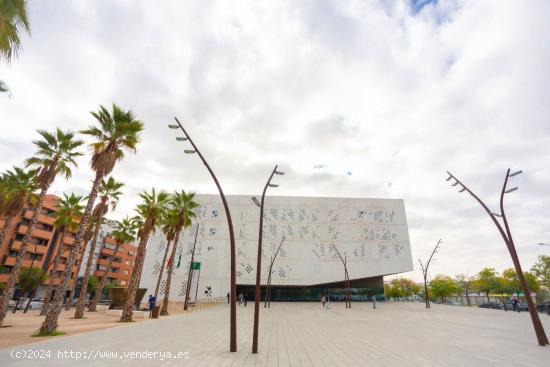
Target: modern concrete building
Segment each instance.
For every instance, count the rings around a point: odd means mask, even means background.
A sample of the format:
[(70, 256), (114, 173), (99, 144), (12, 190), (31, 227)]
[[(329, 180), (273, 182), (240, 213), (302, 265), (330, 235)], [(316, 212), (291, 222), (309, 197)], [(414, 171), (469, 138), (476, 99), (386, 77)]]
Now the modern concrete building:
[[(271, 196), (266, 198), (266, 206), (264, 214), (264, 235), (262, 259), (262, 285), (266, 284), (271, 259), (280, 243), (285, 238), (272, 269), (272, 300), (318, 300), (322, 294), (329, 294), (333, 300), (343, 297), (344, 268), (333, 246), (346, 258), (352, 290), (352, 297), (356, 300), (368, 300), (374, 295), (383, 297), (383, 276), (413, 270), (407, 223), (403, 200), (387, 199), (294, 197)], [(193, 272), (190, 296), (191, 300), (226, 296), (229, 290), (230, 258), (228, 225), (219, 195), (198, 195), (194, 198), (201, 206), (197, 209), (194, 224), (183, 233), (179, 240), (174, 267), (170, 299), (176, 301), (183, 301), (187, 283), (191, 252), (195, 232), (198, 226), (198, 239), (195, 255), (196, 268)], [(255, 285), (259, 221), (259, 208), (252, 202), (252, 196), (227, 196), (233, 220), (237, 251), (237, 294), (244, 293), (252, 300)], [(140, 287), (149, 288), (148, 293), (154, 292), (166, 247), (166, 239), (158, 231), (149, 241)], [(165, 279), (161, 281), (160, 294), (164, 293)]]

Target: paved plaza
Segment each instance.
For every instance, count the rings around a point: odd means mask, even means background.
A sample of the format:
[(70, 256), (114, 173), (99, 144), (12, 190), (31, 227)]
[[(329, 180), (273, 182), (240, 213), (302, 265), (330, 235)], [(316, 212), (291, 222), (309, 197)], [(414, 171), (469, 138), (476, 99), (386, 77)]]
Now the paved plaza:
[[(229, 307), (224, 305), (202, 311), (171, 316), (148, 322), (127, 325), (73, 336), (61, 337), (14, 348), (0, 350), (0, 366), (27, 366), (46, 365), (67, 366), (75, 364), (75, 358), (87, 358), (77, 361), (78, 365), (107, 365), (128, 366), (138, 365), (241, 366), (486, 366), (547, 366), (550, 360), (550, 347), (537, 347), (528, 313), (517, 313), (483, 309), (436, 305), (429, 311), (420, 303), (380, 303), (375, 311), (370, 304), (354, 303), (352, 310), (346, 310), (343, 304), (331, 304), (331, 310), (325, 310), (317, 303), (274, 303), (269, 311), (262, 308), (260, 331), (260, 354), (251, 355), (253, 303), (249, 303), (247, 308), (238, 307), (238, 353), (228, 353)], [(13, 358), (33, 350), (37, 357), (41, 352), (44, 360)], [(540, 315), (546, 330), (550, 334), (550, 316)], [(168, 355), (153, 352), (172, 353), (172, 359), (166, 359)], [(0, 333), (8, 333), (10, 328), (4, 328)]]

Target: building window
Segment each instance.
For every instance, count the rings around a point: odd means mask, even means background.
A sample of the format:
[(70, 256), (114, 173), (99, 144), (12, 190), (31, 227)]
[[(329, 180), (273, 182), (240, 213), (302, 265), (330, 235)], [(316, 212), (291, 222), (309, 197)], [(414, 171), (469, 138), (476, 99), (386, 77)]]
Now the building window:
[(127, 275), (129, 274), (129, 271), (128, 270), (124, 270), (124, 274)]
[(121, 285), (124, 285), (122, 286), (126, 285), (126, 281), (121, 281), (121, 283), (120, 281)]
[(131, 262), (127, 260), (128, 261), (125, 261), (126, 266), (127, 265), (130, 265), (131, 263)]

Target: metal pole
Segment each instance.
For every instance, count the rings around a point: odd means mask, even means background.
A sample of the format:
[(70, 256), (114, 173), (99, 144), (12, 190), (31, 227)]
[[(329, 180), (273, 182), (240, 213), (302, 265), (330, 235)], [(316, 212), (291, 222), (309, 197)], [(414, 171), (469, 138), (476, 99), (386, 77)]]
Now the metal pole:
[(493, 222), (496, 226), (506, 245), (512, 258), (521, 285), (525, 293), (531, 318), (539, 346), (544, 346), (549, 344), (548, 340), (533, 303), (530, 297), (530, 292), (525, 281), (514, 244), (511, 237), (511, 233), (505, 216), (503, 204), (503, 197), (505, 193), (508, 180), (510, 176), (510, 170), (508, 168), (501, 193), (500, 202), (501, 215), (506, 229), (506, 233), (494, 214), (480, 198), (458, 179), (447, 170), (447, 174), (459, 184), (480, 204), (490, 217)]
[(236, 250), (233, 226), (230, 211), (225, 196), (217, 178), (205, 159), (191, 138), (187, 133), (177, 118), (175, 120), (184, 134), (191, 144), (211, 175), (217, 187), (223, 203), (229, 229), (230, 243), (230, 281), (231, 295), (230, 318), (230, 352), (237, 352), (237, 344), (236, 297)]
[(257, 259), (256, 281), (255, 288), (255, 296), (254, 319), (253, 334), (252, 353), (257, 355), (258, 351), (258, 340), (259, 318), (260, 287), (261, 275), (262, 242), (263, 238), (263, 225), (264, 209), (265, 195), (271, 181), (276, 171), (278, 166), (276, 164), (264, 187), (262, 194), (260, 210), (259, 233)]
[(192, 250), (190, 266), (189, 265), (188, 279), (187, 283), (185, 299), (184, 304), (184, 310), (187, 310), (188, 308), (189, 295), (191, 283), (192, 275), (192, 268), (194, 260), (194, 256), (197, 239), (199, 229), (199, 225), (197, 222), (197, 228), (193, 246)]
[[(267, 307), (270, 308), (270, 301), (271, 287), (272, 273), (272, 269), (275, 260), (284, 241), (285, 241), (285, 237), (284, 235), (279, 246), (278, 247), (276, 252), (272, 258), (271, 264), (270, 264), (268, 280), (267, 289)], [(265, 307), (265, 302), (264, 304), (264, 309)]]

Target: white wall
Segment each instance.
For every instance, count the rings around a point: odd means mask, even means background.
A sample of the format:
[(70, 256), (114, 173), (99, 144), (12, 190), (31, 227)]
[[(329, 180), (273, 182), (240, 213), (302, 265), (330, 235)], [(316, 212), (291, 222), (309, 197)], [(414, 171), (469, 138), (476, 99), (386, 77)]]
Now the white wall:
[[(264, 215), (264, 235), (262, 261), (262, 284), (266, 281), (270, 259), (284, 235), (286, 239), (273, 267), (272, 281), (274, 285), (310, 285), (343, 280), (343, 267), (330, 243), (335, 243), (342, 256), (347, 255), (350, 278), (354, 279), (410, 271), (413, 267), (404, 204), (403, 200), (388, 199), (288, 197), (266, 197), (266, 209)], [(194, 233), (197, 223), (200, 227), (195, 257), (201, 264), (198, 298), (225, 296), (229, 290), (229, 234), (225, 215), (221, 201), (217, 195), (197, 195), (195, 200), (201, 204), (195, 224), (182, 235), (179, 242), (175, 265), (181, 253), (181, 265), (174, 273), (170, 298), (183, 301)], [(252, 203), (251, 196), (228, 196), (237, 245), (237, 284), (255, 284), (255, 275), (259, 220), (259, 208)], [(150, 238), (140, 287), (148, 287), (148, 293), (153, 293), (165, 248), (165, 240), (160, 232)]]

